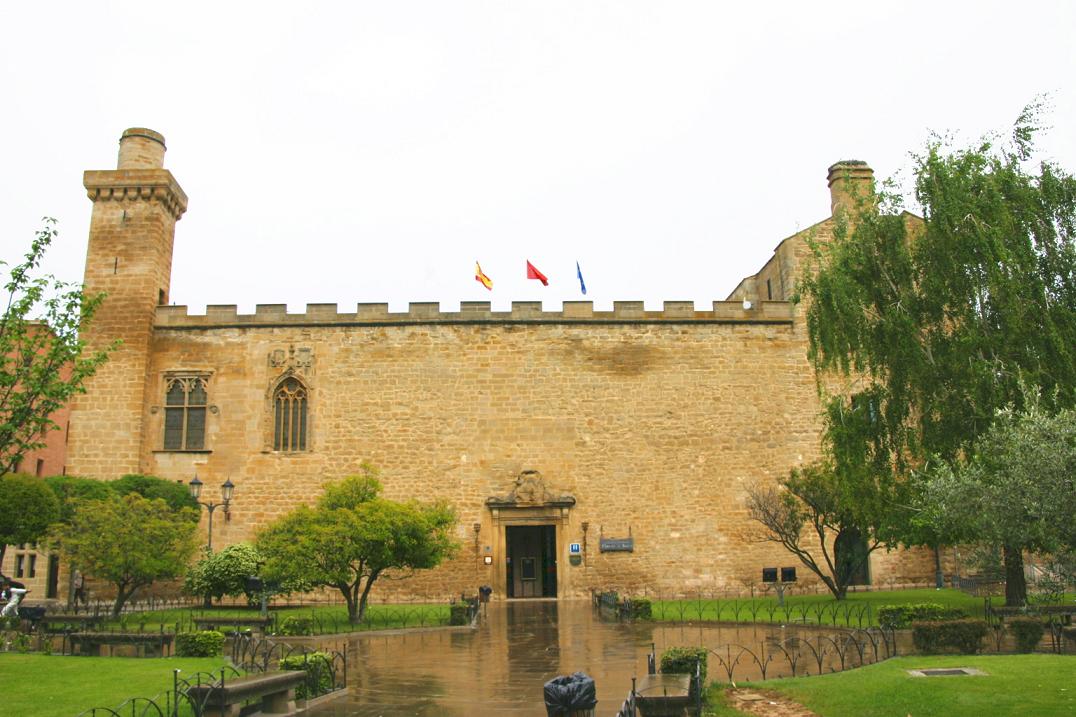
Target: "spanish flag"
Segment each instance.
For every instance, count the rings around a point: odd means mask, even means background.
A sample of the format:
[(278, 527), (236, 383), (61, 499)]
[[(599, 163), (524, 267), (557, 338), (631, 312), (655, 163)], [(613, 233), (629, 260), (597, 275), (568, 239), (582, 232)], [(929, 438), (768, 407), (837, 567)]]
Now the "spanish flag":
[(476, 281), (480, 282), (486, 289), (492, 291), (493, 283), (491, 279), (482, 271), (480, 264), (476, 261), (475, 277)]

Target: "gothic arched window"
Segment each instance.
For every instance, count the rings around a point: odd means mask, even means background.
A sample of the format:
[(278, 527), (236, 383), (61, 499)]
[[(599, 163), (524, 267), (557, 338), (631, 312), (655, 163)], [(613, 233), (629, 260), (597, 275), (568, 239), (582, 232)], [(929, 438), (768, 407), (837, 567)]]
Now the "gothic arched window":
[(273, 450), (289, 452), (306, 450), (307, 438), (308, 393), (306, 388), (297, 378), (289, 377), (278, 386), (273, 396), (274, 424), (274, 434)]
[(205, 434), (207, 399), (207, 385), (205, 377), (195, 376), (176, 376), (168, 378), (166, 385), (165, 406), (164, 450), (201, 450), (205, 448)]

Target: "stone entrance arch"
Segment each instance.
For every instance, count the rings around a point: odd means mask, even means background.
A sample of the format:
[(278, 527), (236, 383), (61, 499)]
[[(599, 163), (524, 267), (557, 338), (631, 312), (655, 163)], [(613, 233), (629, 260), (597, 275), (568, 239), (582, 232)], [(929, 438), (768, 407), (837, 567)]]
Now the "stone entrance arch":
[(571, 592), (571, 571), (567, 570), (567, 547), (570, 512), (576, 501), (573, 495), (555, 493), (549, 489), (540, 473), (535, 470), (525, 470), (516, 478), (514, 488), (505, 496), (490, 496), (485, 502), (489, 511), (492, 525), (493, 583), (495, 594), (504, 597), (510, 594), (508, 581), (509, 557), (508, 528), (520, 526), (552, 526), (555, 536), (556, 597), (563, 597)]

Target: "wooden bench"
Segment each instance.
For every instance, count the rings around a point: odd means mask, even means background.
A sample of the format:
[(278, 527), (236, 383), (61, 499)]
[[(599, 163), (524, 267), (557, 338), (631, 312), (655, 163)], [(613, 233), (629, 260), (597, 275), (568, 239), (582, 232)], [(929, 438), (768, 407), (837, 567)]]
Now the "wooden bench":
[(197, 616), (192, 619), (195, 626), (198, 630), (215, 629), (221, 627), (233, 627), (237, 629), (243, 627), (253, 627), (264, 633), (266, 629), (272, 622), (272, 617), (231, 617), (209, 616)]
[(277, 671), (250, 675), (223, 681), (222, 685), (198, 685), (187, 688), (187, 695), (194, 704), (201, 706), (203, 717), (238, 717), (243, 711), (243, 703), (249, 700), (260, 700), (260, 713), (270, 715), (275, 714), (286, 715), (296, 713), (295, 688), (307, 678), (304, 671)]
[(70, 614), (54, 613), (52, 614), (46, 614), (40, 619), (40, 623), (46, 626), (55, 625), (59, 625), (63, 629), (71, 627), (80, 627), (86, 629), (91, 629), (100, 625), (105, 619), (105, 615), (79, 614)]
[(172, 654), (175, 635), (171, 633), (155, 632), (73, 632), (66, 635), (73, 655), (78, 647), (78, 653), (88, 655), (112, 656), (116, 646), (133, 646), (137, 657), (155, 656), (166, 657)]

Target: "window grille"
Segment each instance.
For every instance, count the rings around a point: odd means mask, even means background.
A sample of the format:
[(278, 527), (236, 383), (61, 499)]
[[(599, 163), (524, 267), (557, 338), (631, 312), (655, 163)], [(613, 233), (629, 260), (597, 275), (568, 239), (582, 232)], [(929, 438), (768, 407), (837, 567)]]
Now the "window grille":
[(308, 393), (306, 388), (298, 379), (291, 377), (281, 382), (274, 395), (274, 450), (289, 452), (306, 451), (307, 437)]
[(170, 377), (166, 386), (164, 444), (164, 450), (201, 450), (205, 448), (205, 431), (207, 400), (207, 386), (205, 377)]

